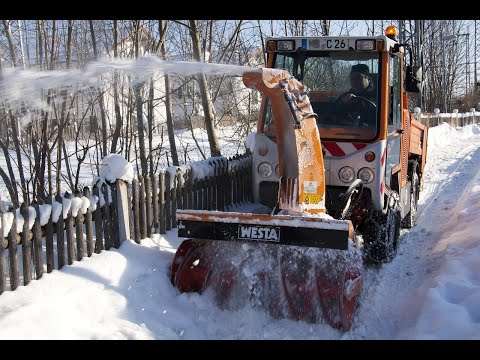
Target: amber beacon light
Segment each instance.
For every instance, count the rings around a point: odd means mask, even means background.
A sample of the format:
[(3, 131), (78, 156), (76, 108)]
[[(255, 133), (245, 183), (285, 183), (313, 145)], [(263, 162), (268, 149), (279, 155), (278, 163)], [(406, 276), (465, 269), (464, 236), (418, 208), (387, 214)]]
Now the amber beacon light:
[(385, 35), (389, 38), (396, 41), (398, 40), (398, 31), (396, 27), (392, 25), (393, 26), (388, 26), (385, 31)]

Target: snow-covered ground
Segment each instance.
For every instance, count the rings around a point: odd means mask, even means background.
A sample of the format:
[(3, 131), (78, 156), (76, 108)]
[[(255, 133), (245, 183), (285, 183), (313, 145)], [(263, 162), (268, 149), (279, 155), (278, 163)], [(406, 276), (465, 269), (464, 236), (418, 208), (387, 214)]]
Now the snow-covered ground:
[(176, 236), (176, 230), (169, 231), (165, 236), (154, 235), (152, 239), (143, 239), (140, 246), (129, 240), (117, 250), (105, 251), (55, 271), (12, 292), (8, 291), (0, 296), (0, 339), (45, 339), (480, 339), (480, 225), (480, 125), (456, 129), (444, 124), (430, 129), (428, 162), (423, 190), (420, 196), (418, 225), (410, 230), (402, 230), (398, 254), (393, 261), (378, 268), (368, 268), (365, 275), (365, 283), (352, 329), (344, 334), (323, 324), (312, 324), (284, 319), (278, 321), (262, 311), (249, 308), (229, 312), (219, 310), (208, 295), (180, 294), (170, 285), (169, 268), (176, 249), (182, 240)]

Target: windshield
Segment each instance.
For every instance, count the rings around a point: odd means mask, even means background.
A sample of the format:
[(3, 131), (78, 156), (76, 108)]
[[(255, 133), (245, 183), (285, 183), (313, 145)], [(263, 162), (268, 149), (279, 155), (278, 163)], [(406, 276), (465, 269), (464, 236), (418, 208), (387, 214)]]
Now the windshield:
[[(380, 57), (378, 52), (354, 52), (332, 51), (334, 52), (290, 53), (276, 53), (274, 67), (285, 69), (295, 76), (305, 87), (314, 111), (318, 115), (317, 122), (321, 136), (326, 139), (373, 140), (377, 134), (378, 122), (378, 80)], [(264, 123), (264, 130), (269, 136), (268, 132), (273, 131), (273, 121), (269, 102), (267, 101)]]

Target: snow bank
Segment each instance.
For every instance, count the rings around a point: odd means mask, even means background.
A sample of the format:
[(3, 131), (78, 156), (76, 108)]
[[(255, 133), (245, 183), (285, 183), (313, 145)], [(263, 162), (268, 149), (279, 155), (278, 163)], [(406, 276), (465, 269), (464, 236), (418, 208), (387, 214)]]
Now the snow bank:
[(132, 165), (124, 158), (118, 154), (110, 154), (103, 158), (100, 164), (100, 176), (104, 178), (108, 181), (112, 183), (119, 179), (126, 181), (127, 183), (131, 183), (133, 179), (134, 173)]
[(443, 261), (433, 279), (425, 282), (421, 287), (425, 292), (420, 314), (416, 323), (413, 337), (417, 339), (480, 339), (480, 240), (479, 235), (480, 231), (480, 177), (480, 171), (462, 198), (452, 211), (450, 219), (445, 228), (448, 229), (432, 251), (435, 253), (444, 252)]
[(449, 145), (452, 141), (456, 141), (469, 138), (472, 136), (480, 134), (480, 125), (476, 124), (456, 128), (451, 126), (447, 123), (443, 123), (437, 126), (429, 128), (428, 133), (428, 146), (436, 146), (443, 147)]

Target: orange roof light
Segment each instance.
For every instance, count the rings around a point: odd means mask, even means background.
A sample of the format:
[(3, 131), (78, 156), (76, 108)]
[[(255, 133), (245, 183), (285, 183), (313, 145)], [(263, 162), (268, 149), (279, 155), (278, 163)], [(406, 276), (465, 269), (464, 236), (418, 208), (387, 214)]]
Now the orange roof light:
[(388, 26), (385, 31), (385, 35), (389, 38), (396, 41), (398, 40), (398, 31), (396, 27), (392, 25), (390, 26)]

